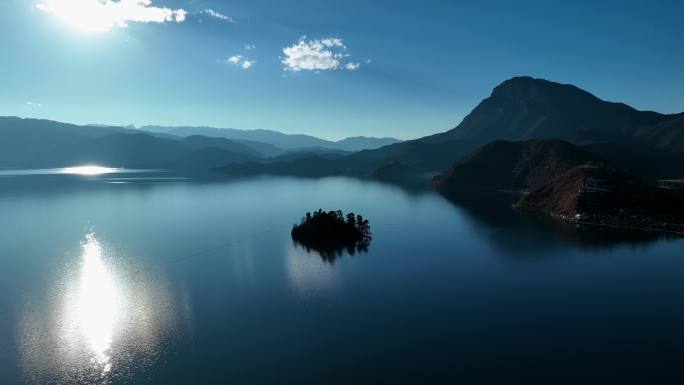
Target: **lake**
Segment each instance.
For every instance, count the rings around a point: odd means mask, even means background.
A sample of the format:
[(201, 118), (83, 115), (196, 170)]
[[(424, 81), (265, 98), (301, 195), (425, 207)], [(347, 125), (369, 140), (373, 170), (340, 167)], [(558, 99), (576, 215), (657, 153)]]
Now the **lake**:
[[(346, 178), (305, 179), (268, 177), (227, 181), (196, 181), (145, 173), (115, 173), (89, 177), (62, 173), (16, 174), (0, 176), (0, 384), (6, 384), (439, 384), (542, 384), (677, 383), (684, 374), (684, 241), (676, 238), (570, 226), (515, 213), (504, 203), (482, 199), (466, 204), (450, 202), (432, 192), (408, 191), (389, 185)], [(326, 260), (292, 243), (289, 229), (307, 212), (320, 208), (358, 212), (369, 219), (374, 238), (368, 251)]]

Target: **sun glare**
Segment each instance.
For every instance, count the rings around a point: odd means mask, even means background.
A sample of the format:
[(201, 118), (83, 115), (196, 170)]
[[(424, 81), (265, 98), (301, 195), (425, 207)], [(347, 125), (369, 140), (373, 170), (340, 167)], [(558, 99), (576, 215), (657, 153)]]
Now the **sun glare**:
[(111, 29), (114, 25), (116, 20), (115, 15), (105, 9), (106, 5), (98, 1), (82, 0), (49, 0), (38, 5), (39, 9), (52, 13), (68, 24), (83, 30), (93, 32), (105, 32)]
[(64, 168), (60, 170), (60, 174), (68, 174), (89, 176), (106, 174), (115, 173), (119, 171), (119, 169), (115, 168), (104, 167), (91, 165), (87, 165), (85, 166), (81, 166)]
[(43, 0), (34, 6), (39, 10), (54, 15), (66, 23), (78, 29), (90, 32), (106, 32), (115, 27), (126, 27), (129, 22), (150, 23), (163, 23), (175, 21), (179, 23), (185, 21), (187, 13), (184, 9), (173, 9), (165, 7), (157, 7), (152, 4), (152, 0)]
[(108, 372), (111, 366), (109, 354), (109, 350), (112, 340), (115, 321), (118, 313), (119, 295), (113, 280), (103, 261), (103, 253), (99, 243), (93, 234), (88, 234), (83, 246), (83, 255), (80, 294), (78, 304), (78, 320), (79, 328), (85, 337), (98, 364), (102, 365), (104, 372)]

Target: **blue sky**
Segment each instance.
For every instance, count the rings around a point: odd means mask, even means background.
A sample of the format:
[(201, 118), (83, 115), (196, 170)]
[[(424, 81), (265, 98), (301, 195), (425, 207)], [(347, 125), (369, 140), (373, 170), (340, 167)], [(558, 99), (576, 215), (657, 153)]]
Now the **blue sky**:
[(332, 139), (360, 135), (414, 138), (454, 127), (495, 86), (511, 76), (528, 75), (578, 85), (607, 100), (623, 101), (637, 108), (671, 113), (684, 111), (684, 1), (508, 1), (232, 0), (119, 0), (45, 0), (1, 0), (0, 5), (0, 114), (47, 118), (74, 123), (200, 125), (246, 129), (274, 129), (291, 133), (306, 133)]

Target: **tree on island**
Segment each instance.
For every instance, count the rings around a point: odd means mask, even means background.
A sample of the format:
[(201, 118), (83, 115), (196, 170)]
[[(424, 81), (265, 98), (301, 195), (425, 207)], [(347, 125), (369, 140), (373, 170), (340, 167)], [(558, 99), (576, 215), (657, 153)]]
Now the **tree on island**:
[(366, 252), (372, 238), (369, 222), (361, 216), (350, 212), (346, 215), (340, 210), (326, 212), (321, 209), (312, 213), (307, 212), (298, 225), (294, 225), (291, 233), (294, 241), (306, 247), (307, 251), (316, 250), (326, 262), (332, 263), (336, 258), (341, 256), (344, 250), (353, 255), (357, 252)]

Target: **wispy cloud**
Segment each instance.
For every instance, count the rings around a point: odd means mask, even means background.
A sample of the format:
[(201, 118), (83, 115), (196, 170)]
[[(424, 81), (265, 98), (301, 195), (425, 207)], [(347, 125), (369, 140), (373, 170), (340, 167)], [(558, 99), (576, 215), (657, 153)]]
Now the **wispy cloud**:
[(242, 56), (240, 55), (233, 55), (227, 59), (227, 62), (233, 64), (237, 65), (242, 60)]
[(42, 104), (40, 103), (28, 101), (27, 103), (26, 101), (26, 106), (29, 107), (41, 108), (42, 106)]
[(358, 70), (360, 67), (360, 63), (356, 62), (351, 62), (353, 63), (349, 63), (345, 64), (345, 69), (352, 71)]
[(43, 0), (35, 4), (36, 9), (56, 16), (74, 26), (88, 30), (102, 32), (107, 31), (115, 27), (127, 27), (129, 22), (146, 23), (182, 22), (186, 20), (187, 10), (180, 8), (176, 9), (153, 6), (151, 0)]
[(352, 62), (348, 60), (350, 56), (347, 47), (341, 38), (328, 38), (307, 40), (306, 37), (302, 37), (294, 44), (283, 49), (284, 57), (280, 60), (285, 66), (286, 70), (295, 72), (304, 71), (322, 71), (343, 69), (353, 71), (359, 69), (361, 64), (357, 62)]
[(212, 9), (207, 9), (203, 11), (203, 13), (215, 18), (226, 21), (232, 23), (234, 22), (234, 19), (230, 16), (221, 13)]
[(245, 56), (239, 55), (234, 55), (225, 60), (227, 61), (226, 62), (233, 65), (241, 68), (245, 70), (250, 69), (256, 62), (256, 61), (243, 57)]

